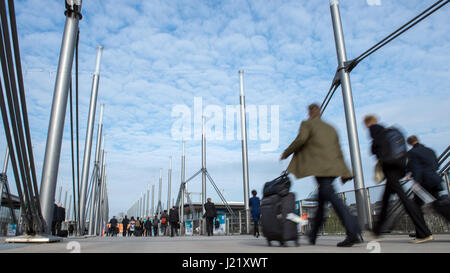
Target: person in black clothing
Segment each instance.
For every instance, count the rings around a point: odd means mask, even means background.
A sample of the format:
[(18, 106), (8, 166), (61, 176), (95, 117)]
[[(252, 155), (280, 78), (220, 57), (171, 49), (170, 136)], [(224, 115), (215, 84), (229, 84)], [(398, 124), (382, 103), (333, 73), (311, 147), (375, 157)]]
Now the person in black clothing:
[(128, 220), (127, 215), (124, 216), (126, 217), (122, 220), (123, 230), (122, 228), (123, 232), (121, 233), (123, 233), (123, 237), (126, 237), (128, 229), (129, 219)]
[(216, 209), (214, 203), (211, 202), (211, 198), (207, 198), (207, 203), (204, 204), (205, 211), (205, 215), (204, 213), (203, 217), (206, 218), (206, 228), (207, 236), (213, 236), (213, 223), (214, 219), (217, 215)]
[[(407, 169), (411, 174), (409, 175), (436, 199), (432, 204), (435, 211), (445, 217), (450, 222), (449, 213), (445, 207), (441, 206), (439, 192), (443, 190), (441, 177), (437, 174), (439, 166), (437, 156), (433, 150), (421, 144), (416, 136), (412, 135), (407, 138), (407, 143), (412, 147), (408, 152), (408, 162)], [(416, 195), (413, 200), (420, 208), (425, 203)], [(420, 212), (423, 216), (423, 213), (420, 209)], [(411, 237), (415, 237), (415, 233), (414, 235)]]
[(157, 215), (155, 215), (152, 221), (154, 235), (155, 237), (158, 236), (158, 228), (159, 220)]
[[(382, 169), (387, 181), (386, 182), (385, 190), (383, 195), (381, 212), (379, 216), (379, 220), (374, 224), (373, 233), (377, 238), (381, 233), (382, 229), (387, 217), (387, 212), (390, 198), (392, 194), (397, 194), (408, 215), (410, 216), (415, 226), (417, 232), (416, 240), (412, 241), (414, 243), (421, 243), (432, 240), (433, 238), (430, 231), (427, 227), (424, 219), (419, 207), (411, 200), (406, 195), (399, 181), (406, 173), (406, 156), (400, 159), (397, 164), (387, 164), (382, 161)], [(369, 115), (364, 118), (364, 122), (366, 126), (370, 131), (370, 135), (373, 140), (371, 148), (372, 153), (379, 159), (381, 158), (381, 149), (384, 145), (383, 141), (385, 141), (384, 137), (385, 129), (383, 126), (379, 125), (376, 117), (372, 115)]]
[(146, 238), (147, 237), (152, 236), (152, 223), (150, 217), (147, 217), (147, 219), (144, 225), (145, 231)]
[(175, 205), (170, 209), (169, 214), (169, 222), (171, 230), (171, 235), (169, 236), (174, 237), (177, 233), (178, 225), (179, 221), (179, 217), (178, 212)]
[(111, 236), (116, 236), (117, 226), (118, 222), (115, 216), (113, 216), (113, 217), (110, 221), (110, 226)]
[(52, 224), (52, 235), (57, 236), (58, 236), (59, 233), (60, 235), (62, 224), (65, 220), (65, 209), (63, 208), (61, 203), (58, 203), (58, 205), (55, 204), (54, 207), (53, 219)]

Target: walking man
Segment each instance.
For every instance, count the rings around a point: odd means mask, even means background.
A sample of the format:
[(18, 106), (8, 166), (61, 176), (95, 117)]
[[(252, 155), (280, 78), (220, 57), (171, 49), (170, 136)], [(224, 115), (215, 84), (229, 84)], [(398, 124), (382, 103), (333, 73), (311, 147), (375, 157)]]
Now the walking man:
[[(409, 175), (436, 199), (432, 204), (434, 210), (445, 218), (450, 221), (449, 215), (450, 215), (447, 206), (442, 206), (440, 200), (439, 192), (443, 190), (441, 177), (437, 174), (439, 166), (437, 156), (433, 150), (421, 144), (416, 136), (412, 135), (407, 138), (407, 143), (412, 147), (408, 152), (408, 162), (407, 169), (411, 174)], [(416, 194), (413, 200), (420, 209), (424, 203)], [(422, 209), (418, 211), (423, 215)], [(444, 196), (445, 199), (448, 196)]]
[(122, 231), (123, 237), (126, 237), (128, 230), (129, 218), (128, 220), (127, 215), (124, 216), (126, 217), (122, 220), (123, 228), (123, 233)]
[(213, 236), (213, 221), (214, 219), (217, 215), (216, 209), (214, 203), (211, 202), (211, 198), (207, 198), (207, 203), (204, 204), (205, 212), (206, 213), (202, 216), (206, 219), (206, 228), (207, 236)]
[(258, 196), (257, 198), (257, 192), (256, 190), (252, 190), (252, 195), (253, 197), (249, 199), (249, 205), (251, 209), (251, 213), (254, 224), (254, 235), (257, 239), (260, 235), (259, 230), (260, 208), (260, 200)]
[(171, 237), (174, 237), (174, 235), (177, 235), (177, 232), (179, 220), (178, 210), (177, 212), (176, 206), (174, 206), (170, 209), (169, 216), (169, 220), (171, 231)]
[(397, 194), (408, 215), (411, 217), (416, 229), (416, 239), (411, 242), (416, 243), (421, 243), (433, 240), (430, 230), (427, 227), (424, 219), (419, 207), (407, 197), (399, 181), (406, 173), (406, 162), (407, 158), (406, 153), (395, 162), (385, 160), (384, 158), (390, 157), (390, 151), (394, 151), (394, 149), (390, 149), (392, 142), (401, 145), (405, 143), (404, 139), (399, 137), (397, 142), (390, 141), (392, 133), (388, 134), (388, 129), (378, 124), (378, 121), (376, 117), (372, 115), (367, 115), (364, 119), (365, 126), (369, 129), (371, 138), (373, 139), (371, 149), (372, 153), (381, 161), (383, 173), (387, 180), (382, 201), (382, 207), (379, 219), (374, 225), (373, 233), (376, 237), (380, 236), (382, 229), (387, 217), (387, 210), (389, 205), (389, 201), (392, 194)]
[(313, 226), (309, 238), (310, 244), (315, 245), (318, 232), (324, 221), (324, 211), (330, 201), (339, 218), (346, 230), (347, 236), (344, 241), (338, 243), (337, 247), (350, 247), (355, 244), (362, 242), (361, 229), (354, 216), (350, 214), (349, 210), (337, 195), (332, 184), (336, 177), (341, 177), (343, 184), (352, 178), (352, 174), (345, 164), (339, 142), (338, 134), (332, 126), (321, 120), (321, 116), (320, 107), (316, 104), (311, 104), (308, 108), (309, 119), (301, 123), (298, 135), (281, 156), (282, 160), (287, 158), (293, 153), (293, 157), (288, 167), (288, 172), (293, 174), (298, 178), (314, 176), (318, 184), (318, 205), (317, 212), (313, 221)]
[(116, 236), (117, 228), (117, 227), (118, 222), (115, 216), (112, 216), (114, 217), (110, 220), (110, 224), (111, 236)]

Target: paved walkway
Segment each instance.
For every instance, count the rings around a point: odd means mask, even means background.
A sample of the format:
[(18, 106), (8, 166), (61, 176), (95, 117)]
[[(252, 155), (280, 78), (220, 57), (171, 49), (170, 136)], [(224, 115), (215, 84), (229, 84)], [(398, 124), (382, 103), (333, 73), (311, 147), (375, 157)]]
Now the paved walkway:
[(263, 237), (257, 238), (245, 235), (204, 237), (197, 236), (175, 237), (117, 237), (64, 238), (62, 242), (43, 244), (33, 244), (5, 243), (4, 238), (0, 238), (0, 253), (69, 253), (73, 251), (78, 251), (82, 253), (203, 253), (369, 253), (373, 251), (378, 251), (382, 253), (450, 253), (450, 234), (434, 234), (434, 241), (421, 244), (411, 244), (407, 235), (385, 235), (379, 242), (371, 241), (371, 237), (364, 237), (365, 242), (349, 248), (339, 248), (335, 245), (345, 237), (341, 236), (323, 236), (319, 237), (315, 246), (309, 245), (305, 236), (300, 237), (301, 246), (295, 247), (293, 242), (289, 242), (288, 247), (279, 247), (277, 242), (273, 242), (272, 247), (268, 247), (267, 242)]

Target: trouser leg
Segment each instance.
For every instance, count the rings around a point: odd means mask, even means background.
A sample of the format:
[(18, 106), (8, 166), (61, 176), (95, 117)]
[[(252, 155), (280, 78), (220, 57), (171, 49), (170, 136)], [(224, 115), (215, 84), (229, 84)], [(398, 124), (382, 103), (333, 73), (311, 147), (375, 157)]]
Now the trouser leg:
[(319, 191), (322, 197), (325, 201), (329, 201), (332, 205), (336, 213), (346, 230), (347, 236), (356, 236), (362, 232), (354, 216), (352, 216), (349, 210), (345, 205), (341, 199), (337, 196), (332, 184), (335, 177), (320, 177), (317, 178), (319, 185)]
[(415, 226), (416, 230), (416, 238), (423, 238), (431, 235), (430, 231), (426, 225), (423, 215), (420, 211), (420, 208), (411, 200), (407, 196), (399, 182), (399, 181), (403, 175), (403, 171), (400, 169), (386, 169), (385, 174), (387, 181), (386, 186), (390, 187), (391, 191), (397, 194), (408, 215), (410, 216)]

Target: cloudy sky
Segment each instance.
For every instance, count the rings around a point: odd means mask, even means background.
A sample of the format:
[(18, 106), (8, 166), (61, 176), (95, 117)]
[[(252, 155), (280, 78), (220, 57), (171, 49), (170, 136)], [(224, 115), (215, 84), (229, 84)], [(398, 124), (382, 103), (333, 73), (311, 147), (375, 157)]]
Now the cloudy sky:
[[(313, 102), (321, 102), (326, 94), (337, 66), (337, 60), (328, 1), (270, 1), (264, 0), (228, 1), (83, 0), (83, 18), (80, 22), (80, 148), (84, 145), (92, 79), (98, 45), (104, 46), (98, 102), (105, 104), (104, 127), (110, 209), (111, 216), (128, 210), (150, 184), (158, 188), (159, 170), (163, 168), (163, 204), (167, 196), (167, 173), (170, 155), (173, 160), (172, 197), (176, 198), (180, 181), (181, 143), (173, 134), (173, 128), (180, 118), (173, 113), (175, 105), (184, 105), (194, 113), (194, 98), (201, 98), (204, 107), (217, 106), (225, 113), (226, 105), (239, 105), (239, 69), (244, 69), (246, 104), (256, 106), (279, 106), (279, 145), (270, 151), (261, 150), (261, 144), (269, 142), (258, 134), (248, 141), (250, 188), (261, 191), (263, 184), (279, 175), (289, 162), (279, 162), (279, 156), (296, 136), (300, 122), (306, 118), (306, 106)], [(450, 99), (448, 95), (450, 87), (450, 6), (447, 5), (418, 25), (368, 58), (351, 73), (351, 79), (366, 186), (373, 186), (373, 158), (369, 153), (370, 137), (362, 125), (362, 116), (375, 112), (384, 124), (398, 126), (407, 134), (417, 134), (422, 141), (440, 154), (450, 142)], [(38, 176), (40, 180), (58, 60), (65, 20), (63, 0), (17, 0), (16, 9), (24, 78)], [(374, 1), (358, 0), (341, 0), (340, 5), (347, 54), (350, 59), (357, 56), (433, 3), (429, 0)], [(241, 141), (236, 137), (231, 139), (210, 138), (207, 143), (207, 169), (228, 201), (243, 201)], [(338, 130), (343, 151), (350, 167), (350, 159), (341, 92), (339, 87), (323, 118)], [(70, 119), (67, 111), (56, 198), (60, 188), (71, 191)], [(192, 116), (192, 138), (186, 142), (186, 179), (201, 168), (201, 142), (194, 137), (194, 120)], [(316, 186), (311, 178), (295, 181), (293, 189), (299, 199), (306, 197)], [(189, 183), (189, 191), (201, 192), (201, 181), (200, 176)], [(335, 184), (338, 190), (353, 190), (353, 181), (342, 186), (337, 180)], [(212, 186), (208, 185), (208, 196), (219, 201)], [(7, 149), (3, 133), (0, 140), (0, 151)], [(10, 178), (11, 189), (15, 185)]]

